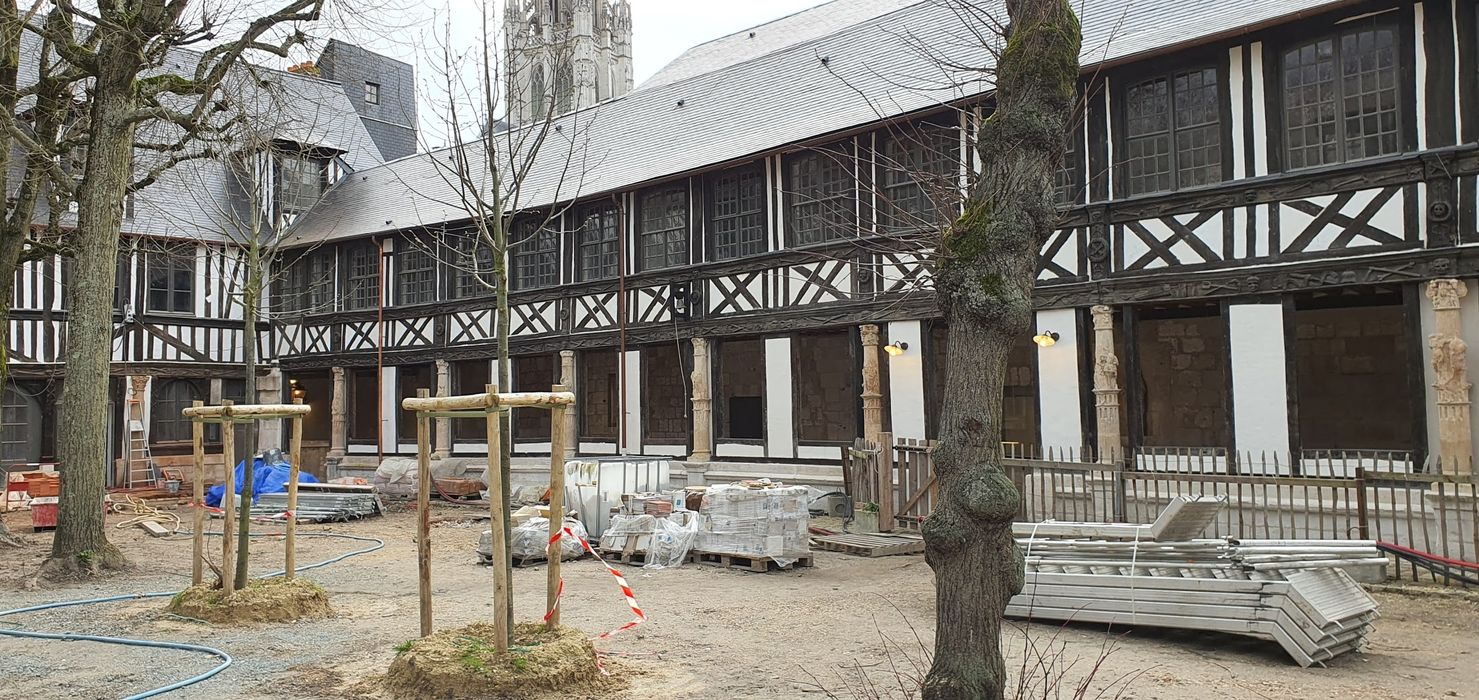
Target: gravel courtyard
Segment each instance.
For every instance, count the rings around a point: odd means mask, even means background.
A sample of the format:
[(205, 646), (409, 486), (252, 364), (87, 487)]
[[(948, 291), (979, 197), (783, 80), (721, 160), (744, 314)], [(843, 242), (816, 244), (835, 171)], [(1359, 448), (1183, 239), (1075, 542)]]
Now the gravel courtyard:
[[(899, 679), (923, 673), (933, 618), (932, 574), (921, 556), (868, 559), (821, 552), (814, 567), (764, 575), (691, 565), (662, 571), (623, 568), (651, 621), (597, 645), (625, 689), (602, 697), (660, 698), (907, 697)], [(1012, 667), (1054, 664), (1054, 671), (1036, 674), (1026, 697), (1065, 697), (1092, 672), (1089, 697), (1180, 698), (1404, 698), (1479, 697), (1473, 673), (1479, 662), (1479, 596), (1385, 586), (1376, 593), (1383, 614), (1366, 652), (1339, 657), (1329, 668), (1299, 669), (1273, 643), (1235, 636), (1093, 626), (1013, 625), (1005, 635)], [(303, 532), (337, 532), (385, 539), (385, 549), (304, 574), (328, 589), (337, 616), (322, 622), (223, 629), (165, 615), (159, 598), (39, 612), (0, 619), (3, 626), (210, 644), (231, 654), (236, 662), (224, 672), (169, 698), (383, 698), (375, 682), (395, 655), (394, 647), (417, 634), (414, 515), (403, 512), (352, 524), (302, 527)], [(0, 638), (0, 696), (22, 698), (118, 698), (208, 671), (216, 662), (206, 655), (86, 643)], [(51, 535), (25, 533), (26, 549), (0, 551), (0, 607), (8, 609), (47, 602), (128, 593), (177, 590), (189, 582), (189, 539), (158, 540), (130, 527), (109, 534), (137, 566), (136, 571), (100, 582), (29, 588)], [(463, 512), (449, 507), (434, 512), (442, 521), (433, 529), (436, 626), (460, 626), (489, 615), (491, 579), (472, 553), (482, 526), (458, 521)], [(564, 622), (595, 634), (620, 626), (631, 617), (608, 573), (593, 559), (567, 563)], [(534, 621), (542, 614), (545, 569), (538, 566), (514, 571), (517, 618)], [(344, 539), (303, 539), (298, 561), (315, 562), (365, 545)], [(264, 538), (252, 548), (257, 573), (281, 568), (281, 541)], [(7, 524), (25, 534), (24, 514), (7, 514)]]

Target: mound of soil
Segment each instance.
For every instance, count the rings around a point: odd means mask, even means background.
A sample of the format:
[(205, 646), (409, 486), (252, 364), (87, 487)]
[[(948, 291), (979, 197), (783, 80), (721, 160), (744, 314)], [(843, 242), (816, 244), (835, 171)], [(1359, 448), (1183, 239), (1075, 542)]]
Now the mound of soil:
[(309, 619), (321, 619), (333, 615), (326, 592), (315, 583), (302, 579), (287, 580), (280, 578), (252, 580), (245, 589), (235, 591), (228, 596), (221, 590), (205, 585), (191, 587), (175, 595), (171, 600), (167, 609), (171, 613), (219, 624), (272, 622), (286, 622)]
[(507, 653), (500, 654), (494, 645), (494, 627), (489, 624), (478, 623), (462, 628), (438, 632), (429, 637), (409, 641), (401, 645), (384, 681), (384, 687), (397, 697), (458, 699), (463, 698), (517, 698), (558, 690), (567, 697), (598, 690), (617, 682), (601, 674), (597, 665), (594, 648), (585, 634), (567, 627), (548, 632), (541, 624), (521, 624), (516, 626), (513, 643)]

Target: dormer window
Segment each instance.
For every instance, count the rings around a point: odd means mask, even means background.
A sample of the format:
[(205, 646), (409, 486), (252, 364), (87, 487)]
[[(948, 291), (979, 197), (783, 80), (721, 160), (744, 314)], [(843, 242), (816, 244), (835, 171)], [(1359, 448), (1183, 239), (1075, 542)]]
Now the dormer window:
[(375, 105), (380, 104), (380, 84), (366, 81), (364, 88), (364, 100), (366, 104)]
[(315, 204), (322, 194), (325, 187), (326, 169), (324, 160), (303, 155), (293, 154), (279, 155), (280, 205), (283, 212), (289, 214), (301, 213)]

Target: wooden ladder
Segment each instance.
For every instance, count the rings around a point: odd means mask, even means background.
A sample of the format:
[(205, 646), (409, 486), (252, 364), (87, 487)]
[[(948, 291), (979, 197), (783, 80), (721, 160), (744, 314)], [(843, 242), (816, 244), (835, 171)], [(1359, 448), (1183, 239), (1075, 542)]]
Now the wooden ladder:
[(157, 470), (152, 459), (147, 437), (143, 429), (142, 421), (130, 420), (129, 427), (127, 467), (125, 488), (151, 488), (157, 485), (158, 477)]

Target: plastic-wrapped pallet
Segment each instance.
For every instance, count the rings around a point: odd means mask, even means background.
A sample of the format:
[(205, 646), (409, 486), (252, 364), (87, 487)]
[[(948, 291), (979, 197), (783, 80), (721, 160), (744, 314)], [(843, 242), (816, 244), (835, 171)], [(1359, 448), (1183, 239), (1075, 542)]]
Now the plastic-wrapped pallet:
[[(514, 560), (538, 560), (546, 558), (549, 535), (549, 522), (547, 518), (534, 517), (521, 524), (513, 527), (510, 540), (510, 554)], [(566, 536), (560, 539), (562, 561), (580, 557), (585, 552), (578, 540)], [(491, 531), (485, 530), (480, 540), (478, 551), (480, 558), (486, 561), (492, 556)], [(580, 520), (566, 518), (563, 524), (582, 539), (588, 536)]]
[(664, 517), (642, 514), (628, 515), (614, 514), (602, 538), (601, 547), (604, 551), (623, 555), (622, 561), (627, 561), (631, 552), (643, 555), (644, 569), (660, 569), (680, 566), (686, 559), (697, 537), (700, 517), (695, 513), (680, 511)]
[(703, 498), (701, 512), (703, 517), (695, 547), (696, 551), (753, 558), (768, 558), (784, 566), (809, 554), (809, 492), (805, 486), (751, 488), (741, 485), (716, 485), (708, 488)]

